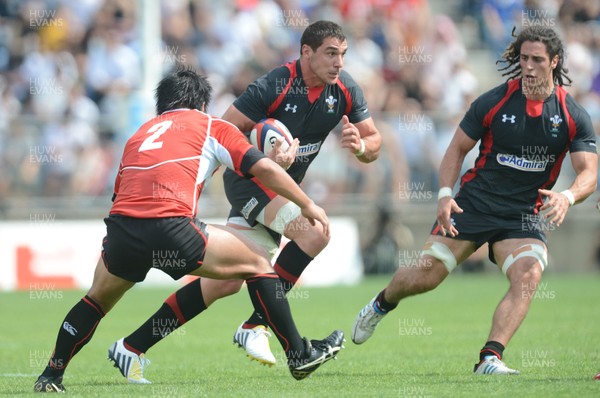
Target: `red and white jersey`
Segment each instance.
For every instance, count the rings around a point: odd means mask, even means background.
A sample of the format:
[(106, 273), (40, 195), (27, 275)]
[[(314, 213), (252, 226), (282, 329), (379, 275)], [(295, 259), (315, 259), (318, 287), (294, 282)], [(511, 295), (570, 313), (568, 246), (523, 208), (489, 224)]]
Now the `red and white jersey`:
[(242, 161), (252, 147), (242, 133), (232, 124), (199, 111), (187, 109), (176, 109), (162, 114), (145, 123), (126, 143), (114, 188), (115, 198), (110, 214), (118, 214), (138, 218), (153, 218), (187, 216), (195, 216), (197, 211), (197, 203), (204, 185), (221, 164), (244, 173), (260, 156), (256, 157), (256, 151), (251, 151), (253, 162)]

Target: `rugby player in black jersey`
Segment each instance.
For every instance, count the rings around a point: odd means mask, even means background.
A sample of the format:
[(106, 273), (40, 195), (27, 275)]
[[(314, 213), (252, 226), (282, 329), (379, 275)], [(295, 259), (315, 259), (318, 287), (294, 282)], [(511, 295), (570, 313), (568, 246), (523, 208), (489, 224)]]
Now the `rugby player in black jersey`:
[[(440, 165), (437, 220), (423, 248), (418, 266), (398, 269), (389, 284), (361, 310), (353, 325), (352, 340), (358, 345), (370, 338), (381, 319), (404, 298), (432, 290), (440, 284), (454, 268), (485, 243), (489, 243), (489, 257), (505, 274), (510, 284), (508, 291), (495, 310), (490, 332), (474, 370), (475, 374), (519, 374), (502, 363), (503, 351), (525, 317), (547, 262), (547, 250), (544, 230), (562, 225), (570, 206), (580, 203), (595, 191), (597, 182), (597, 167), (596, 140), (589, 114), (561, 87), (571, 81), (565, 73), (563, 44), (552, 28), (534, 26), (523, 29), (502, 55), (504, 76), (508, 76), (507, 82), (485, 93), (473, 102), (457, 129)], [(567, 151), (576, 176), (569, 189), (559, 192), (552, 191)], [(479, 153), (474, 166), (462, 176), (459, 190), (453, 198), (451, 187), (455, 185), (465, 156), (479, 141)]]
[[(300, 58), (274, 69), (248, 86), (246, 90), (227, 110), (222, 118), (248, 133), (259, 120), (269, 117), (276, 118), (285, 124), (295, 139), (287, 151), (281, 151), (281, 141), (268, 156), (282, 166), (297, 183), (301, 183), (308, 168), (321, 149), (321, 145), (335, 126), (342, 121), (340, 146), (354, 154), (359, 161), (368, 163), (377, 159), (381, 145), (381, 137), (371, 117), (362, 91), (349, 74), (342, 70), (347, 43), (341, 26), (329, 21), (317, 21), (306, 27), (301, 39)], [(225, 190), (232, 207), (227, 225), (236, 229), (264, 248), (272, 258), (279, 248), (281, 234), (291, 240), (282, 249), (274, 264), (284, 290), (289, 291), (312, 260), (326, 247), (329, 238), (318, 223), (314, 225), (301, 215), (298, 206), (268, 189), (254, 179), (247, 179), (240, 174), (226, 172), (224, 176)], [(124, 339), (124, 345), (130, 349), (129, 356), (141, 355), (169, 333), (155, 333), (154, 324), (172, 324), (171, 332), (199, 314), (217, 299), (236, 293), (243, 284), (239, 282), (201, 278), (185, 285), (165, 301), (161, 308), (134, 332)], [(245, 349), (248, 357), (272, 366), (276, 360), (269, 347), (267, 320), (258, 313), (253, 313), (250, 318), (240, 325), (234, 336), (234, 342)]]

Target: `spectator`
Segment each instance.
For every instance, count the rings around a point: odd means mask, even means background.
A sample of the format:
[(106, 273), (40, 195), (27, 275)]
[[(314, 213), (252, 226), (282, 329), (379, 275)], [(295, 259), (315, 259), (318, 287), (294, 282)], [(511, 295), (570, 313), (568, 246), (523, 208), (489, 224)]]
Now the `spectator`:
[[(287, 0), (215, 2), (192, 0), (161, 0), (162, 43), (156, 53), (166, 72), (177, 62), (196, 65), (217, 84), (212, 112), (220, 116), (223, 106), (239, 95), (248, 84), (268, 70), (297, 56), (295, 45), (306, 22), (324, 18), (338, 21), (346, 28), (351, 44), (345, 65), (365, 89), (371, 109), (388, 129), (391, 146), (389, 161), (382, 161), (379, 180), (368, 175), (360, 168), (349, 169), (346, 157), (336, 158), (337, 166), (325, 165), (312, 188), (333, 201), (340, 189), (373, 195), (397, 189), (403, 166), (397, 166), (398, 159), (406, 157), (412, 168), (412, 181), (435, 181), (437, 170), (436, 150), (419, 155), (424, 143), (434, 141), (433, 147), (442, 146), (444, 131), (453, 129), (454, 114), (462, 114), (480, 85), (471, 69), (475, 65), (466, 43), (478, 49), (493, 48), (492, 58), (497, 59), (503, 48), (493, 43), (505, 43), (514, 25), (521, 26), (530, 19), (542, 17), (561, 26), (569, 43), (568, 65), (578, 77), (577, 84), (570, 89), (591, 114), (600, 113), (600, 45), (597, 25), (585, 23), (600, 20), (600, 4), (582, 0), (512, 0), (479, 2), (463, 0), (461, 8), (449, 3), (444, 7), (452, 18), (439, 14), (426, 0), (368, 1), (348, 0), (329, 2)], [(0, 163), (6, 171), (0, 180), (0, 193), (13, 196), (53, 194), (109, 195), (110, 183), (93, 188), (84, 181), (105, 180), (116, 167), (121, 137), (130, 135), (131, 103), (141, 82), (143, 62), (138, 27), (141, 3), (124, 0), (89, 0), (74, 2), (51, 0), (26, 0), (0, 2)], [(49, 165), (29, 162), (30, 151), (62, 137), (72, 137), (73, 125), (81, 132), (79, 138), (64, 138), (71, 143), (56, 145), (69, 153), (62, 164)], [(431, 128), (410, 133), (398, 131), (398, 118), (415, 110)], [(462, 35), (466, 14), (473, 19), (482, 21), (483, 45), (474, 38), (464, 41)], [(45, 177), (67, 167), (71, 156), (78, 172), (62, 174), (58, 182), (39, 184)], [(430, 61), (417, 63), (402, 61), (400, 55), (408, 53), (430, 56)], [(73, 122), (64, 120), (65, 115), (75, 118)]]

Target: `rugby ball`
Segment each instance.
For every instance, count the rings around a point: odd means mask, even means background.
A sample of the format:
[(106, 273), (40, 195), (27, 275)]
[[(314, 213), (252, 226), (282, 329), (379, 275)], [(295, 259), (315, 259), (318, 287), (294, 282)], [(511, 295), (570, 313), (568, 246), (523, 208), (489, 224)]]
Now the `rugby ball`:
[(251, 144), (263, 153), (267, 154), (271, 151), (279, 137), (282, 137), (284, 140), (281, 147), (282, 150), (286, 151), (292, 143), (293, 139), (292, 135), (285, 125), (279, 120), (272, 118), (268, 118), (260, 121), (253, 127), (249, 137)]

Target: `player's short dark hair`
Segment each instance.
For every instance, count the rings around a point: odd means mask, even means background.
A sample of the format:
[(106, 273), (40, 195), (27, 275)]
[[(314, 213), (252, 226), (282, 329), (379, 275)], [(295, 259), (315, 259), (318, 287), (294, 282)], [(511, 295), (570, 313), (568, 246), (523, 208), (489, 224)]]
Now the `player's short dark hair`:
[(310, 46), (313, 51), (316, 51), (318, 47), (320, 47), (326, 38), (333, 37), (338, 39), (343, 42), (346, 38), (341, 27), (332, 21), (320, 20), (309, 25), (304, 31), (301, 38), (301, 47), (306, 44), (306, 45)]
[(206, 77), (199, 74), (190, 67), (178, 66), (174, 72), (168, 74), (159, 82), (155, 91), (156, 111), (159, 115), (167, 111), (180, 108), (185, 108), (202, 110), (203, 106), (207, 106), (211, 100), (212, 88)]
[(513, 28), (512, 35), (516, 39), (510, 43), (502, 55), (502, 59), (495, 63), (505, 63), (508, 65), (498, 70), (506, 72), (501, 76), (508, 76), (508, 81), (517, 77), (521, 74), (521, 68), (519, 63), (521, 47), (524, 41), (539, 42), (543, 43), (551, 61), (557, 54), (559, 57), (558, 62), (555, 68), (552, 72), (554, 82), (560, 86), (569, 85), (572, 81), (567, 75), (568, 69), (564, 67), (565, 53), (563, 43), (554, 30), (548, 27), (542, 26), (530, 26), (523, 29), (517, 36), (515, 33), (516, 27)]

